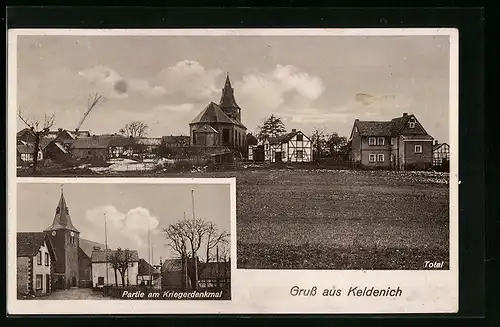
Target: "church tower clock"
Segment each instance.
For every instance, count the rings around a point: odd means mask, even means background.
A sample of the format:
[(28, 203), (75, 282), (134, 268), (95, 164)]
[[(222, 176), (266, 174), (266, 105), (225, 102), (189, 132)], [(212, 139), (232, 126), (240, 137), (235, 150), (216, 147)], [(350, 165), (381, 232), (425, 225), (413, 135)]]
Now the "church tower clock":
[(52, 286), (59, 289), (64, 288), (77, 287), (79, 282), (79, 262), (78, 258), (79, 240), (79, 232), (72, 223), (70, 213), (64, 195), (63, 188), (61, 187), (60, 199), (56, 209), (52, 225), (51, 225), (44, 231), (49, 237), (55, 250), (56, 260), (51, 272), (52, 280)]

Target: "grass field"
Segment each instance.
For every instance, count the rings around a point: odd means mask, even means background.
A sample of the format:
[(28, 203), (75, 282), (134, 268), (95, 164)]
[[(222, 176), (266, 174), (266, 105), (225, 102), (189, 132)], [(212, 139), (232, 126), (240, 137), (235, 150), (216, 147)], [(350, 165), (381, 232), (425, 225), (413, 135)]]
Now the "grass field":
[(263, 269), (424, 269), (425, 260), (444, 262), (444, 268), (448, 269), (449, 253), (449, 189), (448, 174), (427, 172), (369, 171), (310, 169), (246, 169), (234, 171), (167, 173), (150, 175), (157, 177), (237, 177), (237, 268)]

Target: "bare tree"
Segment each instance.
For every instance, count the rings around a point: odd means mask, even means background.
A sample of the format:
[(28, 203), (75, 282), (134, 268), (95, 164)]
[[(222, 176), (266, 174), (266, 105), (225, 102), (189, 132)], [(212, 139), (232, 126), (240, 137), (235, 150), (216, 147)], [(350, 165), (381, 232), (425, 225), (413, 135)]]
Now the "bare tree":
[(325, 128), (314, 128), (312, 133), (310, 136), (314, 150), (316, 154), (315, 158), (318, 160), (322, 158), (326, 145), (326, 143)]
[(192, 287), (194, 290), (198, 289), (198, 252), (201, 247), (204, 237), (208, 231), (208, 226), (207, 222), (203, 219), (194, 219), (183, 220), (183, 232), (189, 246), (192, 261), (194, 270), (193, 274), (190, 275), (191, 279)]
[(122, 286), (125, 287), (125, 281), (126, 273), (129, 267), (131, 266), (132, 262), (132, 252), (128, 249), (124, 249), (123, 251), (120, 247), (116, 249), (115, 254), (117, 258), (118, 268), (116, 269), (120, 272), (122, 279)]
[(174, 252), (178, 254), (181, 260), (182, 272), (182, 283), (184, 290), (187, 286), (187, 276), (188, 278), (187, 269), (187, 248), (186, 244), (187, 240), (184, 235), (183, 228), (183, 222), (179, 222), (168, 227), (169, 228), (164, 229), (164, 233), (169, 243), (168, 245)]
[(133, 121), (133, 122), (126, 124), (123, 128), (119, 130), (119, 133), (125, 136), (134, 138), (137, 137), (142, 137), (146, 135), (149, 128), (150, 127), (146, 124), (142, 122), (138, 121)]
[(108, 254), (108, 258), (107, 259), (109, 262), (114, 271), (115, 283), (116, 287), (118, 287), (118, 281), (117, 277), (118, 277), (117, 273), (119, 269), (121, 264), (120, 261), (120, 257), (117, 251), (113, 251), (112, 253)]
[(32, 121), (23, 116), (21, 109), (18, 109), (18, 116), (21, 120), (30, 130), (33, 134), (35, 139), (33, 154), (33, 160), (32, 173), (36, 174), (37, 170), (38, 160), (38, 154), (40, 150), (40, 141), (43, 137), (49, 133), (50, 129), (54, 124), (55, 120), (55, 114), (50, 115), (44, 114), (44, 121), (42, 125), (39, 120)]
[(229, 238), (228, 240), (230, 234), (225, 231), (219, 232), (217, 226), (211, 222), (207, 222), (206, 235), (206, 263), (208, 263), (213, 256), (211, 252), (215, 249), (220, 245), (224, 244), (229, 243)]

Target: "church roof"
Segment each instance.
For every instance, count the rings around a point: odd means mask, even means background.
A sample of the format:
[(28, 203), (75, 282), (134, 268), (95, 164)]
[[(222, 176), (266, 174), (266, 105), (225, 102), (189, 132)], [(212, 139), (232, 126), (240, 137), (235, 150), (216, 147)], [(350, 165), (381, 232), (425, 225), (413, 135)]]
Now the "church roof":
[(190, 124), (209, 123), (225, 123), (237, 125), (242, 127), (242, 124), (235, 120), (229, 117), (221, 108), (221, 107), (213, 102), (210, 102), (193, 120)]
[(72, 223), (68, 208), (64, 196), (62, 189), (59, 203), (56, 209), (56, 213), (52, 225), (48, 227), (45, 231), (57, 230), (64, 229), (76, 232), (80, 232), (76, 228)]
[(91, 258), (94, 247), (98, 247), (102, 249), (105, 249), (105, 245), (101, 243), (96, 242), (80, 238), (79, 241), (79, 246), (82, 251), (90, 258)]

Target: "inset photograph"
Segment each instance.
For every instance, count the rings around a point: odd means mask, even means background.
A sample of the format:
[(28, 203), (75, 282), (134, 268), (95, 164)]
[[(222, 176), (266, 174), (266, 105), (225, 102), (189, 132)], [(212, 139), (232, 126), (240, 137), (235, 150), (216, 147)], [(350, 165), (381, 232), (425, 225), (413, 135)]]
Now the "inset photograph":
[(17, 197), (17, 299), (67, 300), (231, 300), (231, 248), (230, 244), (231, 218), (231, 184), (92, 183), (19, 183)]

